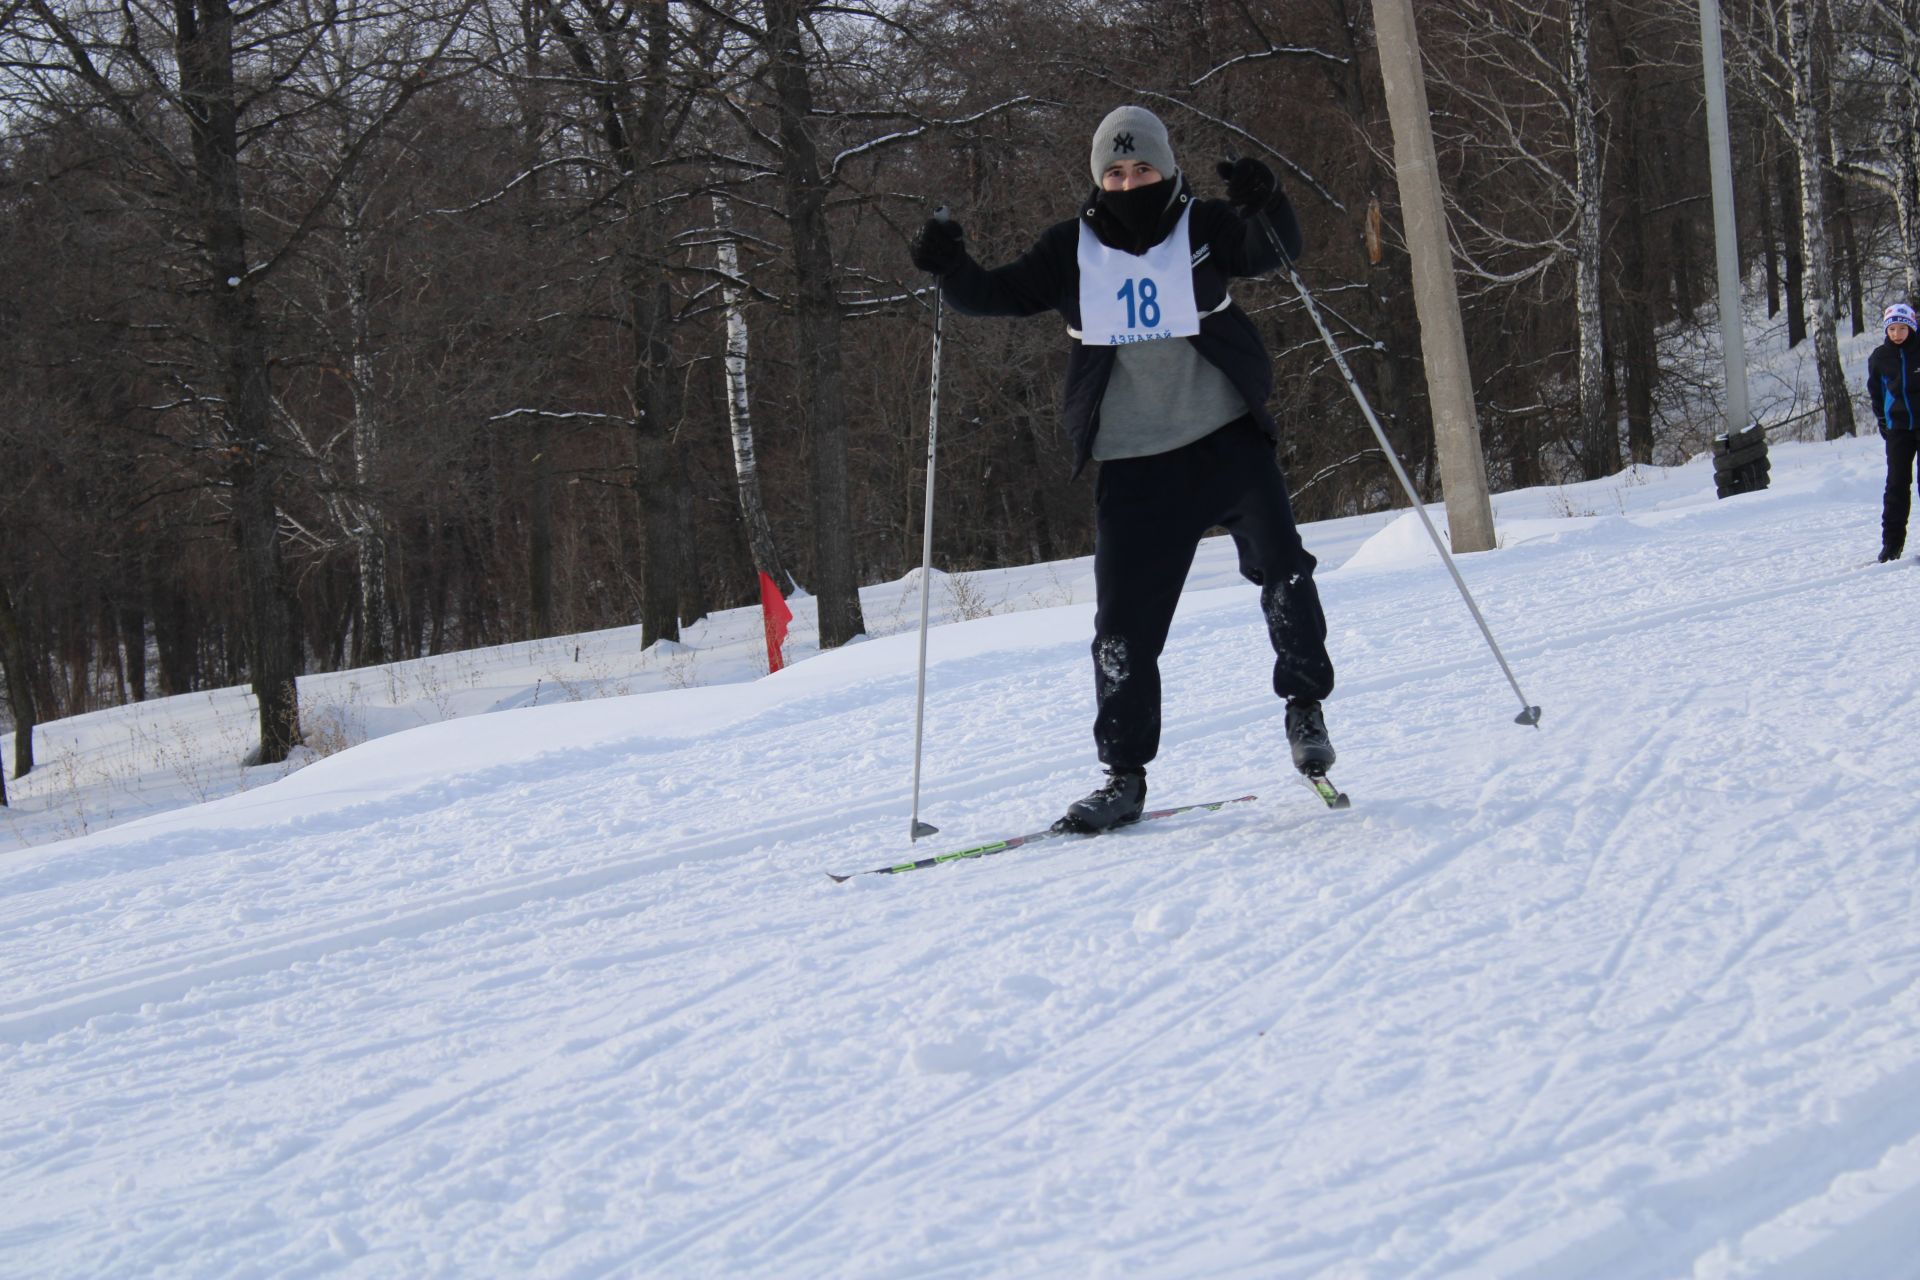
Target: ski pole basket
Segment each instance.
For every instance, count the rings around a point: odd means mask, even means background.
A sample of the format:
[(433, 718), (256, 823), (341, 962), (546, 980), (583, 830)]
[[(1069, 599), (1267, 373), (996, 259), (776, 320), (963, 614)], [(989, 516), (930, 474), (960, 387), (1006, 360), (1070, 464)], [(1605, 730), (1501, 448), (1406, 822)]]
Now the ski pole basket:
[(1769, 485), (1770, 464), (1767, 457), (1767, 444), (1763, 428), (1757, 422), (1739, 431), (1717, 436), (1712, 446), (1717, 497), (1724, 498), (1737, 494), (1765, 490)]

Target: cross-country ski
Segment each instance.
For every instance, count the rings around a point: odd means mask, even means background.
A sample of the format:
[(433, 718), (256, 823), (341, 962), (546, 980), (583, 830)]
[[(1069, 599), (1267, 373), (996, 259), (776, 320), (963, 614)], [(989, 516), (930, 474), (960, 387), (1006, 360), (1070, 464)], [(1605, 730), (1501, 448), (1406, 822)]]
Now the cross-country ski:
[[(1101, 833), (1077, 830), (1058, 822), (1047, 828), (911, 861), (876, 868), (864, 873), (826, 873), (836, 883), (844, 883), (857, 874), (894, 874), (929, 868), (953, 862), (981, 858), (1065, 836), (1088, 837)], [(1162, 819), (1198, 811), (1213, 812), (1231, 804), (1248, 803), (1258, 798), (1249, 794), (1225, 800), (1186, 804), (1143, 812), (1135, 823)]]

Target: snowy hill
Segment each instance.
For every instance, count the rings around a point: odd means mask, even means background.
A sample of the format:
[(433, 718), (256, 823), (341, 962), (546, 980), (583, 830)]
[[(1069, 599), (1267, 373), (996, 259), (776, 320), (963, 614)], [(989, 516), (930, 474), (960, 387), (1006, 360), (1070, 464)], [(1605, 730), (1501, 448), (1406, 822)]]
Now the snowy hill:
[[(348, 750), (190, 808), (151, 743), (219, 743), (234, 709), (202, 697), (192, 724), (161, 704), (57, 725), (72, 784), (59, 796), (24, 779), (0, 892), (0, 1275), (1644, 1278), (1913, 1276), (1920, 1224), (1920, 800), (1910, 775), (1920, 716), (1911, 651), (1920, 587), (1912, 562), (1874, 567), (1881, 451), (1874, 439), (1776, 447), (1772, 491), (1715, 503), (1707, 463), (1495, 499), (1504, 548), (1461, 564), (1544, 724), (1531, 731), (1409, 513), (1312, 527), (1341, 684), (1326, 709), (1354, 810), (1330, 814), (1290, 775), (1255, 596), (1215, 544), (1196, 571), (1168, 647), (1166, 745), (1150, 776), (1155, 803), (1260, 793), (1257, 803), (896, 877), (825, 878), (906, 857), (915, 645), (909, 583), (868, 593), (875, 638), (752, 680), (754, 616), (725, 615), (640, 666), (534, 646), (307, 688), (309, 707), (337, 706)], [(974, 576), (946, 589), (931, 647), (923, 854), (1037, 827), (1091, 783), (1088, 571), (1073, 564)], [(115, 826), (47, 844), (78, 795)]]

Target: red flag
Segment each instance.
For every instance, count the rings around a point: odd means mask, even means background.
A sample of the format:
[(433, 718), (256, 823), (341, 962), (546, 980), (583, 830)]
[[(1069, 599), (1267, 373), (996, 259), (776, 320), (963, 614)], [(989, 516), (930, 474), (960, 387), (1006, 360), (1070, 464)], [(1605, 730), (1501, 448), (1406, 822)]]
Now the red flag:
[(764, 572), (759, 574), (761, 602), (767, 647), (769, 673), (780, 671), (784, 666), (781, 650), (793, 615), (780, 591), (768, 574)]

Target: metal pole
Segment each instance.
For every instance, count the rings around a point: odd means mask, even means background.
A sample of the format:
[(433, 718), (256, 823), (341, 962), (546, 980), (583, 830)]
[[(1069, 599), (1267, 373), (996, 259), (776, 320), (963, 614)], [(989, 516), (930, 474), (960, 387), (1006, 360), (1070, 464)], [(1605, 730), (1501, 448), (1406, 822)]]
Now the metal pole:
[[(919, 820), (919, 809), (926, 680), (934, 511), (943, 314), (943, 297), (936, 279), (930, 383), (930, 399), (923, 527), (923, 549), (916, 698), (910, 842), (937, 833), (938, 828)], [(949, 216), (946, 206), (940, 206), (933, 215), (938, 220), (945, 222)]]
[(1728, 434), (1744, 430), (1750, 422), (1729, 134), (1720, 15), (1718, 0), (1699, 0), (1713, 210), (1714, 214), (1720, 321), (1727, 391), (1725, 413)]
[(1489, 647), (1522, 706), (1514, 722), (1539, 727), (1541, 708), (1527, 699), (1439, 533), (1427, 513), (1395, 451), (1299, 273), (1285, 253), (1270, 222), (1261, 214), (1260, 219), (1291, 281), (1349, 389), (1379, 443), (1395, 475), (1407, 495)]

